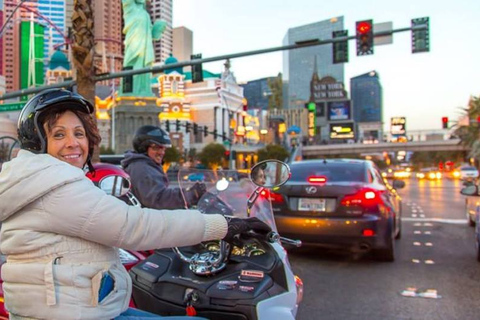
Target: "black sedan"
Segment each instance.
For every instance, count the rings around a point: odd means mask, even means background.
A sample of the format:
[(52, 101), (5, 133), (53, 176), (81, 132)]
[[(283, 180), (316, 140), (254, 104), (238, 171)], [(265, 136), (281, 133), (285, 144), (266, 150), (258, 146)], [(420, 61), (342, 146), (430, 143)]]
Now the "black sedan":
[(354, 252), (365, 252), (373, 250), (374, 255), (381, 261), (393, 261), (395, 257), (395, 238), (400, 238), (401, 232), (401, 199), (394, 188), (404, 188), (405, 182), (398, 180), (394, 180), (392, 186), (386, 182), (373, 162), (364, 160), (338, 159), (326, 159), (324, 160), (306, 160), (290, 164), (291, 172), (290, 180), (271, 194), (273, 208), (278, 231), (282, 236), (300, 239), (306, 244), (315, 244), (329, 247), (350, 249)]

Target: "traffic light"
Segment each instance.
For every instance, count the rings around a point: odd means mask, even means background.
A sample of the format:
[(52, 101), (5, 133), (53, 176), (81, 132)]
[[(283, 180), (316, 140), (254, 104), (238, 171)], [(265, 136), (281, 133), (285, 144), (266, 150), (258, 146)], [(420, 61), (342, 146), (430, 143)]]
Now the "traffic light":
[(192, 125), (188, 122), (185, 122), (185, 132), (188, 133), (190, 132), (190, 125)]
[(208, 135), (208, 127), (206, 126), (204, 126), (204, 137), (207, 137)]
[(442, 117), (442, 128), (444, 129), (448, 129), (448, 121), (449, 123), (448, 117)]
[(227, 160), (228, 160), (230, 155), (230, 151), (229, 150), (225, 150), (224, 155)]
[[(194, 83), (199, 82), (203, 82), (203, 71), (202, 64), (200, 63), (196, 64), (192, 64), (192, 82)], [(202, 59), (202, 54), (195, 54), (190, 56), (191, 60)]]
[(335, 39), (341, 38), (345, 38), (345, 39), (341, 41), (337, 41), (333, 42), (332, 46), (333, 52), (333, 64), (349, 62), (348, 61), (348, 30), (341, 30), (339, 31), (333, 31), (332, 34), (332, 38)]
[(248, 101), (245, 97), (244, 99), (243, 97), (242, 102), (243, 111), (246, 112), (248, 111)]
[[(133, 77), (134, 76), (130, 75), (122, 78), (122, 92), (125, 93), (132, 93), (133, 91)], [(133, 66), (122, 67), (122, 71), (129, 70), (133, 69)]]
[(169, 132), (170, 132), (170, 124), (169, 120), (166, 120), (165, 125), (166, 131)]
[(214, 139), (216, 139), (218, 134), (217, 133), (217, 129), (214, 129), (213, 132)]
[(196, 136), (198, 133), (198, 124), (194, 123), (193, 126), (193, 134)]
[(373, 20), (365, 20), (356, 22), (356, 36), (357, 52), (357, 56), (365, 55), (369, 55), (373, 54)]
[(411, 19), (412, 35), (412, 53), (429, 52), (429, 20), (428, 16), (423, 18)]
[(316, 110), (316, 103), (314, 102), (308, 102), (307, 104), (306, 102), (304, 107), (310, 112), (315, 112)]
[(222, 141), (226, 141), (227, 139), (226, 132), (223, 132), (222, 137)]
[(176, 132), (179, 132), (180, 130), (180, 120), (176, 120)]

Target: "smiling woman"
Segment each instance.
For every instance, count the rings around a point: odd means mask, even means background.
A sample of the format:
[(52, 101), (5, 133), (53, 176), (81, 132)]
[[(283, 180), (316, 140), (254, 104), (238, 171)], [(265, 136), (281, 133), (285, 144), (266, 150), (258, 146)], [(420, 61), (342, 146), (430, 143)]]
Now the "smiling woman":
[[(57, 112), (52, 112), (48, 113), (44, 120), (44, 127), (47, 137), (47, 153), (78, 168), (83, 168), (87, 161), (89, 154), (89, 141), (83, 122), (88, 122), (90, 117), (78, 112), (70, 111), (60, 110)], [(90, 140), (95, 140), (98, 138), (94, 136)]]
[(20, 115), (18, 125), (18, 134), (21, 148), (16, 158), (3, 164), (0, 174), (0, 222), (1, 251), (8, 259), (2, 266), (3, 292), (10, 319), (109, 319), (124, 320), (159, 319), (163, 317), (128, 309), (131, 292), (131, 279), (121, 262), (118, 247), (138, 250), (191, 245), (217, 239), (230, 239), (249, 230), (258, 231), (258, 221), (250, 219), (243, 220), (236, 218), (227, 219), (217, 214), (203, 214), (197, 210), (160, 210), (131, 206), (99, 189), (85, 176), (84, 167), (88, 166), (91, 172), (95, 170), (90, 160), (94, 147), (98, 145), (100, 137), (92, 116), (95, 107), (80, 95), (61, 89), (51, 89), (39, 93), (27, 102)]

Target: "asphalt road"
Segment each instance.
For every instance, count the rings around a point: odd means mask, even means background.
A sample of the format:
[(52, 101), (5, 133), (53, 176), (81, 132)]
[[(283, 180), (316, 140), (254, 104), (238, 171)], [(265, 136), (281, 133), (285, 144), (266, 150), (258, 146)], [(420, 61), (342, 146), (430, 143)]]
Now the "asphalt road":
[(474, 240), (474, 229), (468, 226), (464, 211), (464, 196), (460, 195), (461, 183), (457, 181), (445, 180), (432, 182), (409, 179), (404, 189), (399, 190), (403, 200), (402, 239), (396, 240), (396, 260), (392, 263), (375, 261), (367, 256), (358, 256), (354, 257), (349, 254), (329, 251), (320, 248), (306, 247), (290, 251), (290, 261), (294, 270), (304, 281), (304, 298), (296, 318), (303, 320), (316, 319), (367, 319), (371, 320), (380, 319), (480, 319), (480, 264), (476, 259)]

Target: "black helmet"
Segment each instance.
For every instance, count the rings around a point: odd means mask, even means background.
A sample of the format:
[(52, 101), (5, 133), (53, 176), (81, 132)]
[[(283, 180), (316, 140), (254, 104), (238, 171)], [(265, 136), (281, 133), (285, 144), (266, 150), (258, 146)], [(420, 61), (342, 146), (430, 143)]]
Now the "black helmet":
[[(90, 102), (81, 96), (68, 90), (60, 89), (49, 89), (39, 93), (30, 99), (25, 105), (20, 114), (17, 127), (19, 140), (22, 148), (35, 153), (46, 153), (46, 134), (42, 125), (39, 121), (39, 118), (42, 113), (52, 107), (62, 108), (71, 110), (75, 109), (88, 114), (93, 113), (94, 108)], [(93, 146), (89, 148), (93, 150)]]
[(164, 130), (156, 126), (149, 125), (145, 125), (137, 129), (134, 136), (133, 141), (133, 146), (134, 150), (138, 153), (146, 153), (149, 145), (154, 144), (166, 147), (171, 147), (171, 141), (168, 133)]

